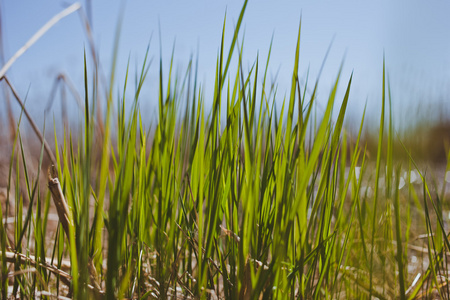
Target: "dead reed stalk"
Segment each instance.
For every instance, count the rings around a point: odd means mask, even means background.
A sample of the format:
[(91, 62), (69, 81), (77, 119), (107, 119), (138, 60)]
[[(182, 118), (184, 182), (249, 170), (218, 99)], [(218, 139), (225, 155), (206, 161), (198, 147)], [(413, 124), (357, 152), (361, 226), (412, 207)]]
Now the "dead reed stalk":
[(69, 226), (72, 225), (71, 217), (70, 211), (62, 191), (60, 183), (58, 179), (56, 169), (53, 164), (48, 171), (48, 186), (55, 204), (60, 222), (67, 236), (69, 237)]

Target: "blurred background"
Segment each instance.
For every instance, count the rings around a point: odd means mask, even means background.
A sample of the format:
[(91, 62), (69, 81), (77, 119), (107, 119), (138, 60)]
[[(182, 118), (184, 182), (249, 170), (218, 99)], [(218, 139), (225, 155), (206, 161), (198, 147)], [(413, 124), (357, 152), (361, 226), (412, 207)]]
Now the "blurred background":
[[(445, 160), (446, 141), (449, 137), (450, 96), (450, 39), (448, 34), (450, 27), (450, 1), (427, 2), (419, 1), (378, 1), (371, 3), (356, 1), (257, 1), (249, 1), (244, 17), (240, 37), (243, 54), (244, 70), (249, 70), (257, 58), (264, 65), (273, 40), (268, 76), (270, 82), (276, 83), (278, 89), (276, 103), (280, 109), (285, 96), (289, 94), (298, 28), (301, 19), (300, 82), (304, 88), (307, 78), (309, 86), (313, 86), (327, 52), (330, 48), (320, 79), (318, 98), (318, 110), (325, 105), (341, 64), (343, 68), (337, 99), (342, 99), (350, 74), (354, 74), (350, 96), (347, 123), (350, 128), (356, 127), (367, 104), (366, 139), (371, 145), (371, 135), (376, 134), (381, 105), (383, 54), (385, 59), (390, 84), (395, 125), (399, 134), (421, 154), (439, 161)], [(134, 82), (134, 74), (140, 70), (148, 47), (151, 63), (148, 77), (141, 93), (140, 106), (150, 122), (157, 118), (158, 80), (160, 49), (166, 77), (173, 51), (175, 75), (184, 76), (190, 60), (198, 61), (198, 78), (202, 86), (206, 107), (210, 107), (213, 97), (215, 67), (225, 17), (225, 49), (229, 46), (243, 1), (150, 1), (146, 0), (124, 1), (81, 1), (83, 12), (90, 24), (100, 71), (108, 79), (113, 60), (114, 40), (120, 26), (120, 37), (115, 88), (118, 94), (123, 86), (128, 60), (130, 64), (130, 80)], [(83, 56), (86, 49), (89, 70), (94, 69), (86, 27), (80, 13), (73, 13), (54, 26), (12, 65), (7, 75), (38, 125), (42, 127), (45, 112), (48, 124), (66, 118), (77, 124), (80, 112), (73, 94), (66, 91), (67, 103), (63, 104), (55, 83), (63, 77), (83, 96)], [(40, 28), (56, 14), (73, 3), (72, 1), (4, 1), (0, 1), (1, 31), (1, 64), (5, 63)], [(7, 97), (16, 119), (21, 109), (8, 91), (2, 94), (0, 115), (2, 134), (7, 132), (8, 120)], [(65, 105), (70, 113), (62, 117), (61, 105)], [(237, 60), (235, 55), (230, 73), (235, 73)]]

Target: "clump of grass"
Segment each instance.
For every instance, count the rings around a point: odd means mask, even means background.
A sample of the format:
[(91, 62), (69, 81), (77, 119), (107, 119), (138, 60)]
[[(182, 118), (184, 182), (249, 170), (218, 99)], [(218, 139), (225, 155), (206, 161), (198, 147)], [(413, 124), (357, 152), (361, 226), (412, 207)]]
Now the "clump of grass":
[[(54, 135), (55, 147), (49, 151), (42, 136), (37, 178), (31, 178), (22, 140), (19, 120), (9, 167), (8, 192), (13, 187), (14, 215), (13, 225), (3, 218), (0, 226), (1, 252), (1, 297), (35, 297), (68, 296), (79, 299), (94, 298), (134, 298), (138, 299), (199, 298), (251, 299), (294, 298), (409, 298), (450, 295), (447, 285), (447, 254), (450, 246), (445, 229), (444, 202), (446, 189), (430, 188), (426, 174), (420, 171), (406, 146), (403, 150), (409, 158), (406, 168), (395, 160), (395, 131), (392, 124), (391, 97), (383, 63), (382, 86), (382, 106), (375, 162), (367, 160), (365, 145), (361, 141), (365, 113), (362, 117), (356, 141), (351, 143), (343, 125), (352, 83), (352, 75), (345, 79), (346, 91), (336, 120), (332, 119), (338, 87), (343, 79), (342, 68), (338, 70), (323, 115), (317, 120), (313, 114), (320, 77), (315, 80), (312, 94), (309, 98), (298, 80), (300, 53), (300, 26), (294, 59), (291, 90), (279, 113), (275, 106), (276, 90), (266, 88), (266, 76), (269, 68), (270, 52), (263, 67), (258, 56), (249, 71), (244, 73), (241, 59), (244, 49), (238, 46), (238, 37), (246, 6), (245, 2), (237, 22), (231, 43), (227, 49), (223, 29), (217, 62), (212, 110), (208, 110), (192, 61), (184, 78), (174, 77), (172, 71), (173, 54), (167, 76), (162, 67), (162, 53), (159, 62), (158, 120), (152, 128), (145, 128), (139, 107), (141, 87), (146, 83), (149, 66), (147, 53), (137, 78), (131, 110), (125, 109), (129, 73), (125, 74), (122, 95), (116, 99), (113, 94), (115, 71), (111, 73), (104, 118), (98, 118), (98, 78), (88, 79), (89, 70), (85, 58), (84, 117), (77, 136), (65, 131), (63, 136)], [(46, 150), (54, 155), (49, 190), (38, 183)], [(52, 213), (50, 197), (60, 205), (59, 224), (55, 232), (47, 232)], [(26, 208), (19, 187), (23, 175), (30, 204)], [(182, 99), (186, 100), (184, 113), (179, 110)], [(238, 62), (235, 71), (230, 68), (233, 59)], [(112, 114), (117, 100), (117, 115)], [(259, 72), (264, 67), (262, 83)], [(415, 171), (419, 178), (411, 180)]]

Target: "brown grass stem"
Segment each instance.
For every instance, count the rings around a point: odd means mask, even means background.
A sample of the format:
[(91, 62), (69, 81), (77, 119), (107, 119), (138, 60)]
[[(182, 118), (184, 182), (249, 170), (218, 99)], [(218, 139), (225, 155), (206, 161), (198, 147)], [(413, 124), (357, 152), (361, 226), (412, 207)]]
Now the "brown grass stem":
[(50, 147), (46, 141), (43, 135), (40, 131), (30, 115), (26, 109), (24, 104), (22, 100), (20, 98), (15, 89), (11, 83), (6, 76), (2, 76), (1, 78), (0, 76), (0, 81), (5, 79), (5, 81), (11, 90), (14, 96), (21, 107), (23, 111), (34, 131), (40, 140), (44, 145), (45, 150), (49, 158), (54, 165), (56, 161), (56, 160)]
[[(16, 263), (20, 259), (20, 264), (27, 264), (33, 266), (33, 267), (40, 266), (46, 269), (56, 275), (59, 275), (61, 279), (66, 285), (70, 286), (72, 276), (65, 271), (70, 271), (70, 262), (62, 260), (61, 269), (59, 269), (55, 266), (51, 264), (51, 259), (47, 257), (45, 262), (37, 262), (35, 257), (32, 255), (27, 256), (21, 253), (14, 252), (10, 251), (6, 251), (5, 254), (7, 262), (12, 263)], [(2, 255), (1, 250), (0, 255)]]
[(72, 222), (70, 216), (70, 211), (62, 191), (61, 186), (57, 177), (56, 169), (54, 166), (50, 166), (48, 173), (48, 186), (55, 204), (60, 222), (68, 238), (69, 236), (69, 227)]

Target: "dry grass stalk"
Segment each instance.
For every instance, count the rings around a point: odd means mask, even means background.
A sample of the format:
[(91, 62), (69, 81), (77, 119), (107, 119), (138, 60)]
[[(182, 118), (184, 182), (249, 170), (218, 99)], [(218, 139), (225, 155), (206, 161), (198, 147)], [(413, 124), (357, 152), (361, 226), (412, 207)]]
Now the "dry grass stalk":
[[(107, 87), (106, 80), (101, 71), (101, 66), (96, 49), (93, 34), (91, 19), (86, 15), (84, 10), (80, 9), (78, 12), (82, 23), (85, 30), (88, 41), (90, 48), (91, 54), (96, 70), (97, 75), (95, 80), (99, 80), (105, 87)], [(96, 99), (97, 121), (98, 125), (101, 135), (104, 135), (104, 130), (102, 112), (102, 108), (99, 94), (97, 94)], [(102, 90), (105, 94), (105, 96), (107, 99), (109, 94), (107, 88)], [(87, 5), (89, 9), (89, 1)], [(88, 14), (89, 15), (89, 10)]]
[(49, 145), (44, 138), (43, 134), (40, 131), (28, 112), (25, 107), (19, 96), (11, 83), (6, 76), (2, 76), (0, 80), (5, 80), (5, 81), (10, 88), (14, 96), (18, 102), (36, 134), (40, 140), (44, 145), (44, 148), (48, 156), (54, 165), (56, 162), (56, 160), (51, 149)]
[[(56, 167), (53, 164), (48, 171), (48, 186), (51, 192), (57, 211), (60, 222), (67, 236), (69, 237), (69, 226), (73, 226), (70, 209), (66, 201), (63, 193), (61, 187), (59, 180), (58, 180)], [(101, 289), (101, 287), (98, 281), (98, 276), (94, 266), (91, 259), (87, 265), (89, 272), (92, 285), (88, 288), (93, 291), (97, 298), (101, 298), (104, 293)]]
[(75, 99), (78, 106), (81, 110), (85, 110), (84, 109), (81, 98), (73, 83), (67, 75), (63, 73), (59, 73), (57, 77), (54, 82), (50, 96), (50, 98), (45, 109), (46, 113), (50, 112), (50, 109), (53, 103), (54, 99), (56, 95), (56, 91), (58, 86), (61, 85), (62, 89), (64, 89), (64, 83), (68, 88)]
[(67, 236), (69, 236), (69, 227), (72, 223), (70, 215), (70, 211), (62, 191), (60, 183), (57, 177), (57, 173), (56, 169), (53, 164), (48, 171), (48, 186), (52, 194), (52, 197), (54, 201), (57, 211), (60, 222)]
[[(31, 255), (28, 256), (21, 253), (12, 252), (7, 250), (5, 254), (6, 257), (6, 261), (10, 263), (16, 263), (20, 257), (20, 262), (23, 264), (27, 264), (33, 266), (33, 267), (40, 266), (55, 274), (55, 275), (59, 275), (62, 282), (67, 285), (70, 286), (72, 278), (71, 275), (66, 272), (70, 270), (70, 262), (64, 260), (61, 265), (61, 269), (59, 269), (55, 266), (51, 264), (51, 260), (46, 258), (45, 262), (42, 261), (38, 263), (35, 257)], [(1, 256), (1, 250), (0, 253)]]
[(51, 19), (31, 37), (8, 61), (2, 68), (0, 71), (0, 79), (5, 75), (7, 71), (18, 58), (23, 54), (38, 40), (52, 27), (62, 19), (67, 16), (81, 8), (81, 3), (75, 3), (73, 4), (56, 15)]
[[(6, 107), (6, 111), (8, 116), (9, 130), (10, 140), (13, 141), (15, 136), (15, 126), (16, 122), (13, 115), (11, 104), (10, 96), (6, 88), (3, 89), (4, 94)], [(0, 61), (2, 65), (2, 67), (5, 63), (5, 56), (4, 45), (3, 36), (4, 38), (3, 31), (3, 26), (2, 11), (0, 6)]]
[[(39, 266), (44, 268), (56, 275), (58, 275), (61, 281), (66, 285), (70, 287), (72, 280), (72, 276), (68, 273), (71, 267), (69, 261), (63, 260), (61, 265), (61, 269), (59, 269), (55, 266), (51, 264), (51, 259), (47, 258), (45, 262), (37, 262), (35, 257), (31, 255), (27, 256), (25, 254), (7, 251), (5, 253), (7, 263), (16, 263), (20, 259), (21, 264), (28, 265), (35, 267)], [(100, 289), (100, 285), (95, 280), (94, 286), (89, 284), (87, 286), (90, 291), (96, 296), (96, 299), (101, 299), (105, 293)], [(20, 273), (11, 273), (10, 276), (18, 275)], [(2, 253), (0, 250), (0, 257)]]
[[(53, 17), (30, 38), (10, 59), (4, 64), (0, 70), (0, 79), (6, 79), (5, 75), (9, 69), (19, 57), (23, 54), (37, 41), (51, 28), (62, 19), (67, 16), (80, 9), (81, 8), (81, 4), (77, 2), (68, 7)], [(10, 137), (12, 140), (15, 134), (14, 120), (8, 95), (5, 91), (5, 96), (7, 108), (10, 127)], [(50, 157), (53, 163), (55, 162), (53, 155), (49, 154)], [(1, 57), (4, 62), (3, 49), (1, 49)], [(36, 132), (36, 129), (34, 123), (32, 123), (33, 128)], [(48, 148), (46, 144), (46, 149), (47, 153), (49, 153)], [(32, 122), (30, 117), (26, 114), (28, 119)], [(13, 92), (15, 97), (17, 99), (17, 94)], [(11, 87), (7, 80), (8, 85)]]

